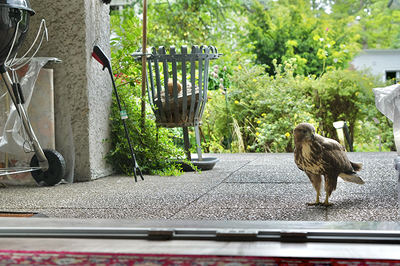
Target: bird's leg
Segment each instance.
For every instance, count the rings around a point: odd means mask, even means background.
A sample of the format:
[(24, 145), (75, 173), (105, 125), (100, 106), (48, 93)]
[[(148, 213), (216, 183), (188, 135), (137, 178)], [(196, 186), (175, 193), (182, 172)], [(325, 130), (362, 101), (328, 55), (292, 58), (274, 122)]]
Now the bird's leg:
[(313, 186), (317, 193), (316, 197), (316, 201), (312, 203), (307, 203), (308, 206), (312, 206), (319, 205), (320, 203), (319, 199), (320, 195), (320, 190), (322, 179), (321, 180), (321, 175), (311, 174), (312, 173), (307, 173), (308, 176)]
[(307, 203), (308, 206), (313, 206), (321, 204), (320, 203), (319, 199), (320, 193), (320, 192), (318, 189), (317, 192), (316, 201), (312, 203)]
[(329, 198), (332, 192), (336, 189), (337, 183), (337, 179), (338, 175), (335, 173), (328, 173), (328, 175), (324, 175), (325, 181), (325, 188), (326, 196), (323, 205), (327, 207), (332, 205), (333, 204), (329, 203)]
[(329, 195), (327, 192), (326, 195), (325, 200), (323, 204), (325, 206), (331, 206), (332, 204), (333, 203), (329, 203)]

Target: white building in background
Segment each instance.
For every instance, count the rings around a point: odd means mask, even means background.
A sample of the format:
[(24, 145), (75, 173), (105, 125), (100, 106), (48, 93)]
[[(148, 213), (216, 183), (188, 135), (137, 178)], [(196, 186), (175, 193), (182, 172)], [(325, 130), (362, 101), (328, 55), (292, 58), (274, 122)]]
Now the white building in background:
[(366, 49), (357, 55), (353, 60), (351, 64), (357, 70), (368, 70), (374, 75), (380, 76), (382, 79), (382, 81), (389, 80), (393, 80), (393, 83), (400, 82), (400, 49)]
[(112, 0), (110, 4), (111, 8), (111, 9), (116, 10), (122, 10), (124, 6), (131, 4), (134, 1), (132, 0)]

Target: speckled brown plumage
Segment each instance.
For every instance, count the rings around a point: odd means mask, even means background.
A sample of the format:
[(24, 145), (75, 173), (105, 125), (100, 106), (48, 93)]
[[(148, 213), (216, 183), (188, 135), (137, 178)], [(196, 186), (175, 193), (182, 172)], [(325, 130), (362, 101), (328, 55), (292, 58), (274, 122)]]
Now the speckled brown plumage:
[(359, 184), (364, 184), (364, 182), (355, 172), (361, 170), (362, 164), (351, 162), (346, 155), (345, 148), (335, 140), (323, 137), (315, 133), (315, 129), (311, 124), (305, 123), (300, 123), (294, 130), (294, 136), (295, 150), (294, 152), (296, 165), (307, 174), (317, 194), (316, 202), (308, 205), (315, 205), (320, 204), (319, 200), (321, 183), (322, 183), (322, 176), (324, 176), (324, 186), (326, 194), (324, 205), (330, 205), (328, 200), (332, 192), (336, 189), (338, 176), (340, 176), (343, 180)]

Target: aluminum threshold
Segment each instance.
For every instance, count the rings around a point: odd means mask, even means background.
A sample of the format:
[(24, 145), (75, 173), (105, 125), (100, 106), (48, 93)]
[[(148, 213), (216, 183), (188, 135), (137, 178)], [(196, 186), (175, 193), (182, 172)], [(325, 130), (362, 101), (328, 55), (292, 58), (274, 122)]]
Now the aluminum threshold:
[(62, 219), (38, 218), (0, 218), (0, 249), (50, 250), (57, 251), (125, 252), (132, 253), (221, 255), (238, 256), (258, 256), (277, 257), (286, 255), (286, 257), (325, 258), (389, 259), (400, 260), (400, 223), (388, 222), (317, 222), (219, 221), (173, 221), (169, 220), (153, 221), (138, 220)]
[(381, 243), (400, 244), (400, 223), (394, 222), (306, 222), (264, 221), (223, 221), (157, 220), (119, 220), (97, 219), (62, 219), (40, 218), (29, 219), (13, 218), (0, 218), (0, 237), (63, 237), (127, 239), (172, 240), (191, 240), (258, 241), (301, 242), (326, 242), (343, 243), (347, 242), (368, 243)]

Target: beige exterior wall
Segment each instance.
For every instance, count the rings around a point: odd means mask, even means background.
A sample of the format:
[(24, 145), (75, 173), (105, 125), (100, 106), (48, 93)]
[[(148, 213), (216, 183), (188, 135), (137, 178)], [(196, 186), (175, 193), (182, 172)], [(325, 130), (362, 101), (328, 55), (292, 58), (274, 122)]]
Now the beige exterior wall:
[(105, 163), (104, 157), (110, 147), (103, 140), (108, 138), (110, 132), (109, 119), (112, 91), (112, 84), (108, 73), (102, 70), (101, 65), (90, 56), (94, 45), (99, 45), (106, 53), (110, 55), (109, 38), (110, 31), (109, 6), (104, 4), (99, 0), (57, 1), (49, 0), (31, 0), (31, 6), (37, 12), (31, 19), (30, 30), (27, 39), (24, 43), (25, 47), (33, 41), (42, 18), (46, 19), (49, 36), (49, 42), (43, 44), (38, 56), (55, 57), (61, 59), (62, 63), (47, 65), (54, 69), (55, 109), (56, 149), (66, 158), (68, 174), (74, 174), (74, 181), (87, 181), (108, 175), (112, 173), (110, 166)]

